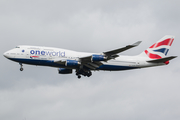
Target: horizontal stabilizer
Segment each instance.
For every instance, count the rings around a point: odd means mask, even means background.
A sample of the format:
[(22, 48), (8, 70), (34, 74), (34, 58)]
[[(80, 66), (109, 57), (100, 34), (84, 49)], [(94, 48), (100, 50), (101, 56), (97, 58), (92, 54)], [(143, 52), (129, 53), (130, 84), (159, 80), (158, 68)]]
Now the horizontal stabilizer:
[(146, 62), (155, 63), (163, 63), (167, 61), (171, 60), (177, 57), (178, 56), (169, 56), (171, 57), (166, 57), (158, 59), (156, 59), (148, 61)]

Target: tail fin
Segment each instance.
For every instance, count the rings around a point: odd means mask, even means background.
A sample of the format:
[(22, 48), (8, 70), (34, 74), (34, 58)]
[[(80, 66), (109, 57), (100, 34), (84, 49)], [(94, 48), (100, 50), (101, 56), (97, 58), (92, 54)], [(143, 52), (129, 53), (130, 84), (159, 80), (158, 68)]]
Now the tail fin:
[(174, 40), (174, 36), (168, 35), (165, 36), (158, 41), (150, 47), (144, 51), (144, 52), (139, 55), (140, 56), (146, 57), (150, 59), (160, 59), (166, 57), (167, 54)]

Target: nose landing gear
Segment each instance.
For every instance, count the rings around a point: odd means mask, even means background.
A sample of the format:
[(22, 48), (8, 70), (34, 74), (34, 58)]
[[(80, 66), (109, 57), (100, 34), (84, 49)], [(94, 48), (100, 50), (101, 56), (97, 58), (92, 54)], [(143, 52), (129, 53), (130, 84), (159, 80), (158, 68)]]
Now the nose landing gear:
[(20, 71), (23, 71), (23, 68), (20, 68)]
[(22, 63), (18, 63), (20, 64), (20, 71), (23, 71), (23, 67)]

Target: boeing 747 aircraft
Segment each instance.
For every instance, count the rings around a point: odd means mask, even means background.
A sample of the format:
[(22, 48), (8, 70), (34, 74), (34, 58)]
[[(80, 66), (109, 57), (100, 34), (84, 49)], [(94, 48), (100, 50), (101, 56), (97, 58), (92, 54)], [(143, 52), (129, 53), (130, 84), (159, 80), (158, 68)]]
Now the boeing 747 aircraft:
[(104, 70), (109, 71), (115, 71), (126, 70), (142, 68), (165, 65), (169, 64), (169, 60), (176, 58), (178, 56), (172, 56), (168, 57), (166, 56), (173, 42), (174, 38), (174, 36), (168, 35), (164, 36), (164, 37), (144, 51), (140, 54), (135, 56), (129, 56), (117, 55), (120, 53), (134, 47), (138, 46), (141, 42), (142, 41), (139, 41), (131, 45), (128, 45), (124, 47), (117, 49), (105, 52), (99, 53), (91, 53), (79, 52), (63, 49), (50, 47), (30, 46), (25, 45), (21, 45), (4, 53), (5, 57), (20, 64), (20, 71), (23, 71), (23, 64), (46, 66), (54, 67), (58, 68), (59, 75), (60, 74), (72, 74), (73, 70), (74, 69), (78, 78), (81, 78), (81, 75), (89, 77), (92, 75), (92, 71)]

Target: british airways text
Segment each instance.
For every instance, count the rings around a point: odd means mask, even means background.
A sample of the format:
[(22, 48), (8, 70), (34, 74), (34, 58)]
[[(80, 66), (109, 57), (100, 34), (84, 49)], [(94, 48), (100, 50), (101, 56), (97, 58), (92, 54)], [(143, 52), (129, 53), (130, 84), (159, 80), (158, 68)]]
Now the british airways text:
[(43, 55), (56, 56), (65, 57), (65, 52), (57, 51), (59, 52), (51, 51), (42, 51), (36, 50), (32, 50), (31, 49), (30, 54), (35, 55), (33, 54), (38, 55)]

